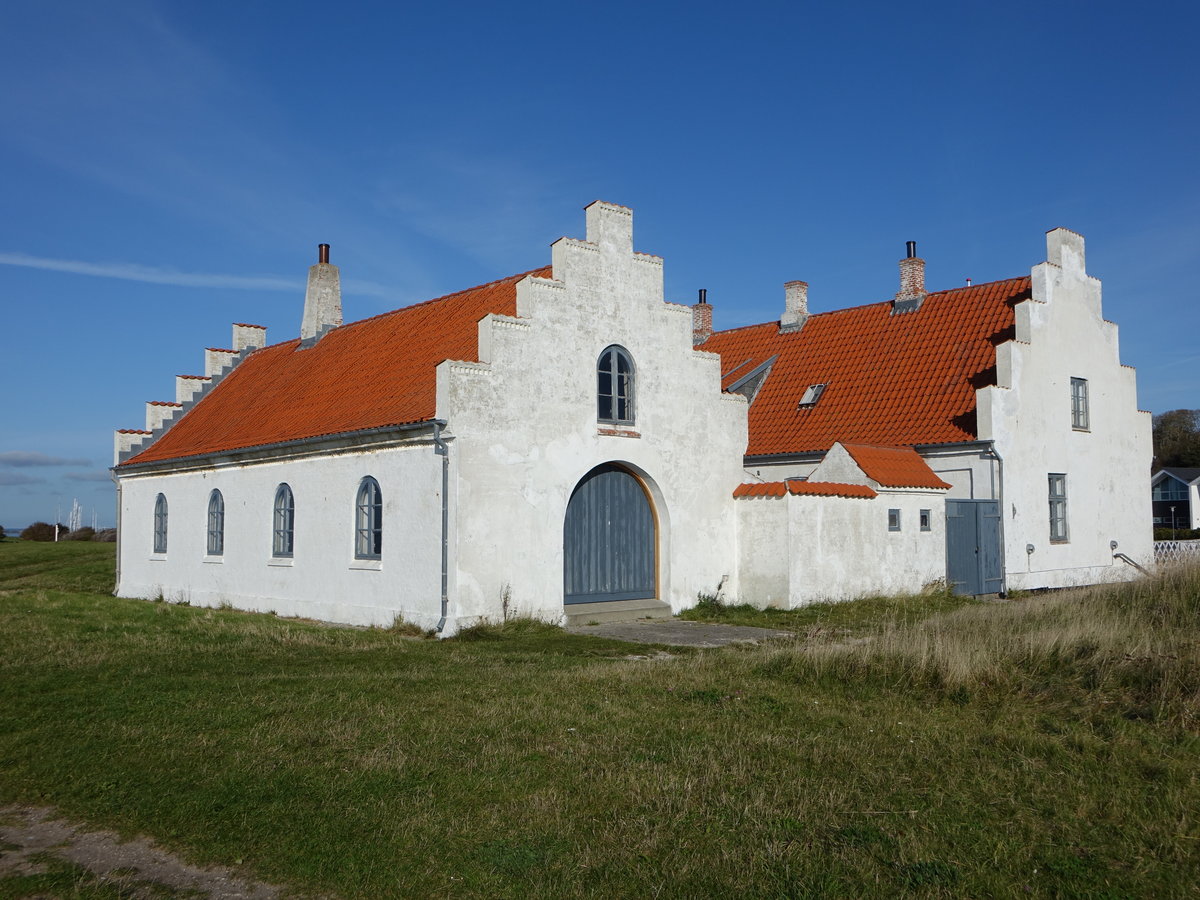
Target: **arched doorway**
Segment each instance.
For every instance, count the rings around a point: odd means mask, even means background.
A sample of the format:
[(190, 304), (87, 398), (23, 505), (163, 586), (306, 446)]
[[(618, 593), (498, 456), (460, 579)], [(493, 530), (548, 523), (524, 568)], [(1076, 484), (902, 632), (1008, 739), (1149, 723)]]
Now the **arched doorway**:
[(567, 507), (564, 529), (564, 604), (650, 599), (656, 598), (656, 523), (648, 494), (641, 482), (628, 471), (614, 464), (604, 464), (590, 471), (575, 488)]

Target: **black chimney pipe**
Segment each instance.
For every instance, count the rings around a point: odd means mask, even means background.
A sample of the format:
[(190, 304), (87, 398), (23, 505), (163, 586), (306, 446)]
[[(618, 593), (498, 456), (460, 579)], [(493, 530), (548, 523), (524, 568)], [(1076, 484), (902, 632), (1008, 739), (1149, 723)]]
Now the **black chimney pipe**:
[(906, 246), (907, 254), (907, 258), (916, 258), (916, 241), (908, 241)]
[(699, 304), (707, 304), (707, 289), (699, 289)]
[(317, 261), (321, 264), (329, 264), (329, 255), (330, 245), (326, 243), (318, 244), (319, 257)]

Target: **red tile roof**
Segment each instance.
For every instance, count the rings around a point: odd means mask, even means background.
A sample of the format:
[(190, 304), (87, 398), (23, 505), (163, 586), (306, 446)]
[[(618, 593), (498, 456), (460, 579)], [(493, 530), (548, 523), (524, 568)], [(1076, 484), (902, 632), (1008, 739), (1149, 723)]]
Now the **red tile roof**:
[[(715, 333), (698, 348), (721, 354), (724, 387), (773, 356), (779, 355), (749, 410), (749, 456), (825, 451), (837, 440), (894, 446), (968, 441), (976, 438), (975, 389), (995, 382), (995, 346), (1014, 337), (1014, 306), (1032, 295), (1030, 279), (1025, 277), (928, 294), (919, 310), (893, 315), (891, 301), (811, 315), (799, 332), (779, 334), (777, 321)], [(828, 383), (817, 405), (799, 410), (798, 403), (809, 384)]]
[(922, 458), (910, 447), (890, 447), (862, 444), (845, 443), (844, 447), (867, 476), (885, 487), (898, 487), (948, 489), (951, 485), (939, 478)]
[(123, 466), (280, 443), (293, 440), (426, 421), (435, 417), (436, 366), (444, 360), (478, 361), (477, 323), (487, 314), (516, 315), (516, 284), (526, 276), (551, 277), (549, 266), (336, 328), (307, 350), (301, 350), (297, 339), (253, 351), (152, 446), (123, 462)]
[(780, 497), (786, 494), (797, 495), (832, 496), (859, 498), (873, 498), (878, 496), (877, 492), (868, 486), (826, 482), (818, 482), (789, 480), (783, 481), (740, 484), (733, 492), (734, 498), (753, 497)]

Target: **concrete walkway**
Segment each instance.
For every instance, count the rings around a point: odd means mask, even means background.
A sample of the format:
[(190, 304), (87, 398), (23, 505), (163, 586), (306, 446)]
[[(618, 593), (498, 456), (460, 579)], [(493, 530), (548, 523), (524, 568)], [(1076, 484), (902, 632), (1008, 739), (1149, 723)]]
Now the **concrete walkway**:
[(770, 639), (795, 637), (791, 632), (756, 627), (701, 623), (671, 618), (673, 619), (645, 620), (569, 626), (567, 630), (572, 633), (602, 637), (633, 642), (705, 648), (725, 646), (732, 643), (757, 643)]

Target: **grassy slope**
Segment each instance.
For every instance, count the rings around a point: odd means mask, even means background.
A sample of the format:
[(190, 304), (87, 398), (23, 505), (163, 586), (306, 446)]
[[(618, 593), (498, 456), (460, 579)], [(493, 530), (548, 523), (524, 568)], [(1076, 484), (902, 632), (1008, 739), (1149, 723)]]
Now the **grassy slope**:
[[(621, 658), (641, 649), (524, 625), (490, 640), (418, 641), (387, 632), (329, 628), (254, 615), (114, 599), (97, 592), (111, 585), (111, 545), (0, 545), (0, 801), (54, 804), (71, 816), (152, 836), (198, 860), (244, 865), (259, 877), (346, 896), (746, 895), (1190, 896), (1200, 878), (1196, 824), (1200, 577), (1163, 588), (970, 606), (919, 624), (891, 624), (865, 645), (822, 639), (637, 662)], [(861, 628), (861, 615), (848, 607), (824, 629)]]

